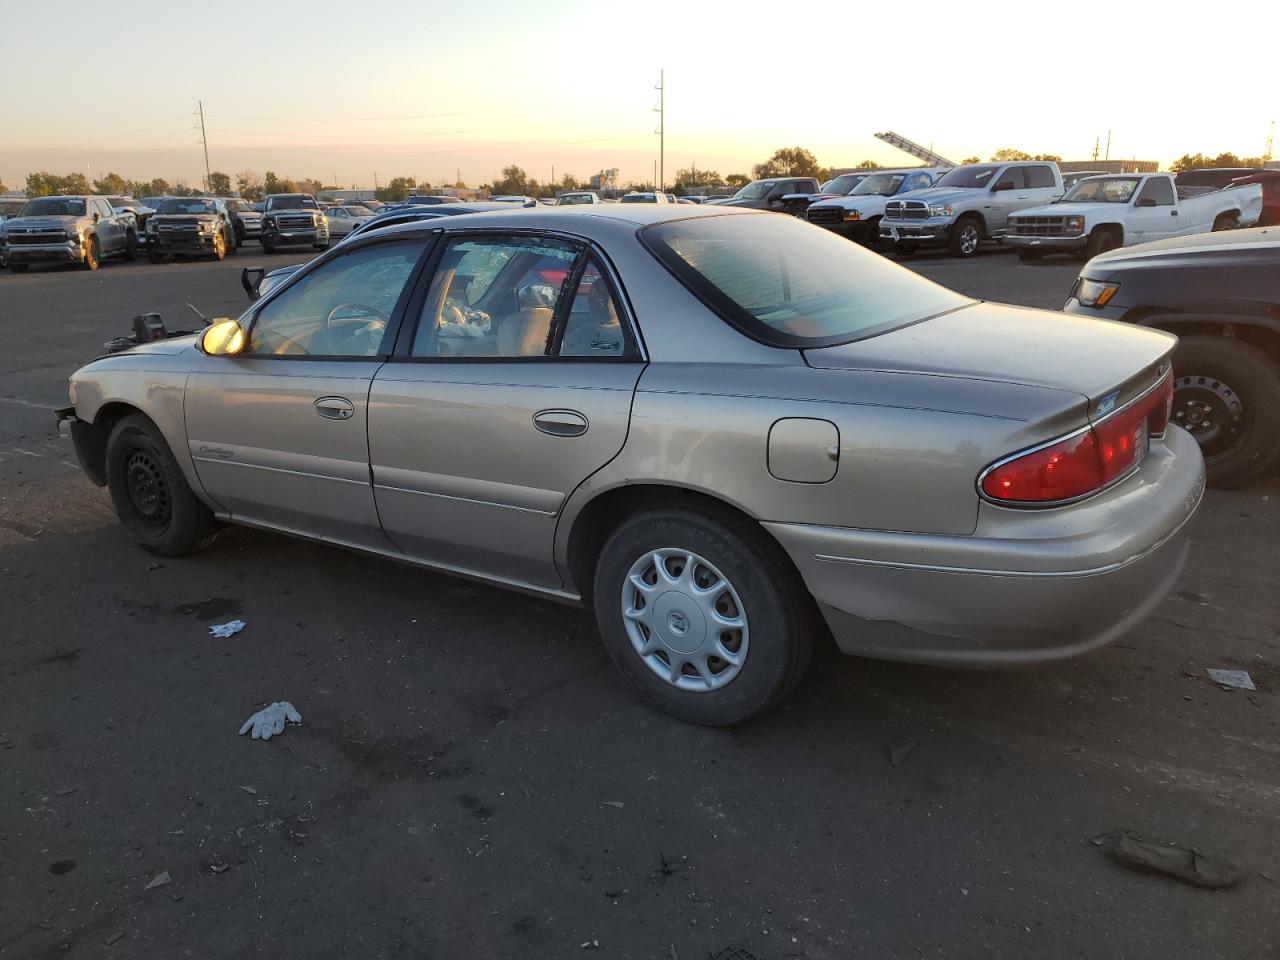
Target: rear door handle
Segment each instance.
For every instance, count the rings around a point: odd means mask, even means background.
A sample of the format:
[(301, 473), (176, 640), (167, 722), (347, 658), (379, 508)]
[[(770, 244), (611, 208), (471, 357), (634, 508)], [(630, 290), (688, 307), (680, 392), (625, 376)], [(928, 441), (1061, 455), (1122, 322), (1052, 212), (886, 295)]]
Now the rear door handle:
[(537, 412), (533, 417), (533, 422), (536, 429), (551, 436), (568, 437), (575, 437), (583, 435), (588, 430), (589, 422), (585, 416), (575, 411), (562, 409), (549, 409)]
[(314, 403), (317, 413), (323, 417), (335, 420), (347, 420), (352, 418), (354, 414), (354, 405), (345, 398), (333, 396), (318, 398)]

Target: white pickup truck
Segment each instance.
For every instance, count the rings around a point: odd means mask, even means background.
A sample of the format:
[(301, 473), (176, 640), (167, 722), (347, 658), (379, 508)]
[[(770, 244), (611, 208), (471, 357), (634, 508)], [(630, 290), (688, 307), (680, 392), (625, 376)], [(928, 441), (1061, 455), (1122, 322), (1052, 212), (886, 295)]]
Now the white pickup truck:
[(1259, 183), (1220, 189), (1178, 186), (1168, 173), (1096, 175), (1079, 181), (1058, 201), (1048, 205), (1021, 210), (1010, 217), (1005, 243), (1018, 249), (1023, 261), (1034, 261), (1051, 252), (1082, 253), (1088, 259), (1118, 247), (1168, 238), (1255, 225), (1262, 214), (1262, 189)]

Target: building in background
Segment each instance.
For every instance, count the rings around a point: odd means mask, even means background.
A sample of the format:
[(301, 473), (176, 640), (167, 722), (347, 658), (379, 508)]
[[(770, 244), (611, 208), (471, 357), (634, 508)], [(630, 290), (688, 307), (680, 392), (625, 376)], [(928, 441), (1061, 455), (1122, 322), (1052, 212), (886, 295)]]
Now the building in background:
[(1058, 164), (1061, 171), (1065, 173), (1088, 171), (1095, 171), (1118, 174), (1125, 173), (1154, 173), (1160, 170), (1159, 161), (1126, 159), (1116, 159), (1114, 160), (1097, 160), (1063, 161)]

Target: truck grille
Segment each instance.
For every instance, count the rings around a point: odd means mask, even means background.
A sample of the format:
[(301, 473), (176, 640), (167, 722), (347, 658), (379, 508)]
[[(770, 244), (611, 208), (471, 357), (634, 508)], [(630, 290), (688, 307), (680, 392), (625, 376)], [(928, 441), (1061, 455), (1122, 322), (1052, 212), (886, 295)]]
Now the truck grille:
[(277, 225), (281, 230), (312, 229), (315, 225), (312, 216), (309, 214), (304, 215), (293, 215), (281, 216), (277, 218)]
[(1062, 236), (1066, 235), (1063, 216), (1031, 216), (1011, 218), (1012, 233), (1016, 236)]
[(923, 220), (929, 216), (928, 206), (924, 201), (908, 200), (902, 201), (892, 201), (887, 204), (885, 218), (896, 220)]
[(835, 206), (829, 207), (809, 207), (806, 214), (808, 221), (815, 224), (828, 225), (840, 223), (843, 218), (843, 209)]
[(63, 231), (48, 231), (35, 233), (9, 233), (6, 238), (9, 245), (18, 245), (56, 244), (66, 242), (67, 238)]
[(197, 221), (193, 220), (159, 220), (157, 223), (157, 231), (161, 233), (178, 234), (193, 234), (197, 232)]

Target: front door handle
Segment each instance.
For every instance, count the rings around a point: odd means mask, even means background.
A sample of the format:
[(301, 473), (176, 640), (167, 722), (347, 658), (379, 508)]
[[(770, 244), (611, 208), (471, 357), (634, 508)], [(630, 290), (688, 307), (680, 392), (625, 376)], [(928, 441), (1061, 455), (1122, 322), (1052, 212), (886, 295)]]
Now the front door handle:
[(533, 422), (536, 429), (551, 436), (568, 437), (575, 437), (583, 435), (588, 430), (589, 422), (585, 416), (575, 411), (562, 409), (549, 409), (540, 411), (533, 416)]
[(354, 414), (354, 405), (345, 398), (333, 396), (318, 398), (314, 403), (317, 413), (323, 417), (335, 420), (347, 420), (352, 418)]

